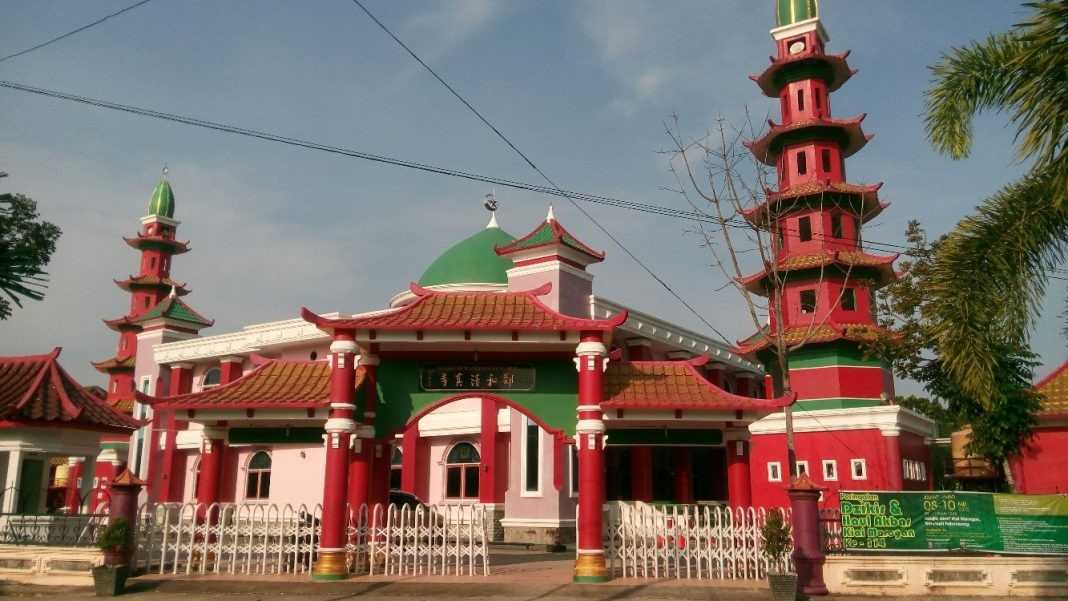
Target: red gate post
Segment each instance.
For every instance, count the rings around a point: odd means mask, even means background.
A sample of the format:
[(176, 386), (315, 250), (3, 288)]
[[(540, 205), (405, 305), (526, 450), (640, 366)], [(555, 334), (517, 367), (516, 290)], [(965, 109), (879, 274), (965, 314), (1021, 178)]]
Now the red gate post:
[(68, 458), (68, 479), (66, 485), (64, 504), (68, 514), (70, 515), (79, 514), (81, 507), (81, 487), (85, 458), (73, 456)]
[(825, 559), (821, 544), (819, 510), (818, 505), (822, 489), (815, 485), (803, 472), (799, 477), (795, 479), (787, 490), (791, 505), (791, 515), (794, 549), (792, 556), (797, 574), (798, 590), (805, 595), (827, 595), (828, 591), (823, 578), (823, 567)]
[(601, 406), (603, 395), (603, 378), (607, 354), (600, 332), (583, 332), (580, 343), (576, 350), (576, 364), (579, 374), (578, 420), (576, 430), (576, 442), (578, 446), (579, 478), (579, 510), (577, 528), (577, 554), (573, 580), (581, 583), (604, 582), (609, 580), (602, 543), (604, 491), (604, 436), (605, 428)]
[[(109, 521), (121, 517), (127, 521), (131, 535), (136, 531), (136, 520), (139, 494), (145, 483), (127, 469), (115, 477), (111, 483), (109, 493)], [(128, 563), (131, 558), (132, 548), (124, 551), (123, 561)]]

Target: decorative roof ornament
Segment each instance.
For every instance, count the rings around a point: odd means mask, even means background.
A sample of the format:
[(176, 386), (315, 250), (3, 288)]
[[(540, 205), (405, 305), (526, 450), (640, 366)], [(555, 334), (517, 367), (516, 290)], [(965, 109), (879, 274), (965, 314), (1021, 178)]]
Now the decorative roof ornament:
[(553, 205), (550, 203), (546, 219), (546, 222), (551, 222), (556, 220), (554, 213)]
[(779, 27), (786, 26), (811, 19), (819, 19), (819, 13), (818, 0), (777, 0), (776, 13), (776, 25)]
[(495, 195), (495, 189), (491, 189), (491, 192), (485, 195), (484, 200), (484, 208), (491, 212), (491, 217), (486, 227), (486, 229), (494, 228), (499, 229), (499, 225), (496, 218), (496, 212), (498, 208), (498, 202)]
[(173, 299), (177, 297), (177, 293), (176, 286), (172, 285), (169, 293), (168, 294), (168, 298)]
[(169, 171), (168, 167), (164, 166), (162, 173), (161, 179), (154, 189), (148, 207), (148, 216), (160, 216), (173, 219), (175, 207), (175, 200), (172, 188), (167, 178)]

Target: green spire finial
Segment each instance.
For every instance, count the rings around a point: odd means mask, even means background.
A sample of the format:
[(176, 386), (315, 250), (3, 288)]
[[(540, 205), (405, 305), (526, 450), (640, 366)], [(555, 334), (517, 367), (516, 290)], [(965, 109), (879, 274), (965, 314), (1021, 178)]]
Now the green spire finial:
[(175, 204), (174, 193), (167, 179), (168, 169), (164, 166), (162, 177), (160, 181), (154, 189), (148, 207), (148, 215), (153, 216), (160, 216), (168, 218), (173, 218), (174, 214)]
[(818, 18), (819, 14), (818, 5), (818, 0), (776, 0), (776, 25), (779, 27), (790, 25), (799, 22), (814, 18)]

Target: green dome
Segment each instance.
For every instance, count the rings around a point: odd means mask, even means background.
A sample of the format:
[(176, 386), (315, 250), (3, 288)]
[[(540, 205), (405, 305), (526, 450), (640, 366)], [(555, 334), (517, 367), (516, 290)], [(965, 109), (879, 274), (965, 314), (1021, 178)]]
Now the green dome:
[(818, 17), (818, 0), (776, 0), (777, 4), (776, 11), (776, 20), (777, 26), (784, 26)]
[(508, 284), (507, 270), (512, 267), (512, 260), (496, 255), (495, 247), (512, 242), (515, 238), (494, 225), (492, 225), (454, 245), (437, 258), (425, 271), (417, 283), (422, 286), (431, 286), (451, 284)]
[(148, 207), (148, 215), (153, 216), (161, 216), (173, 219), (175, 206), (175, 201), (173, 191), (168, 181), (163, 178), (154, 189)]

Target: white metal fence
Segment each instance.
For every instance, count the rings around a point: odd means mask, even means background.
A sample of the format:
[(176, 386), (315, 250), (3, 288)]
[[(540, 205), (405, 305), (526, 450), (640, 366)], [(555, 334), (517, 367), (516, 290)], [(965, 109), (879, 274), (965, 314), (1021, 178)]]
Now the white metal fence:
[[(149, 572), (164, 574), (308, 574), (316, 561), (321, 532), (322, 507), (263, 504), (214, 504), (210, 505), (163, 503), (141, 506), (138, 519), (136, 567)], [(416, 575), (421, 574), (487, 575), (489, 567), (485, 522), (487, 513), (482, 506), (364, 506), (349, 509), (346, 527), (347, 561), (350, 571), (356, 574)]]
[(734, 508), (718, 506), (678, 505), (659, 507), (640, 502), (613, 502), (605, 505), (605, 543), (606, 563), (614, 576), (644, 578), (763, 579), (771, 568), (777, 569), (786, 566), (776, 566), (763, 557), (761, 551), (761, 530), (767, 515), (763, 508)]

